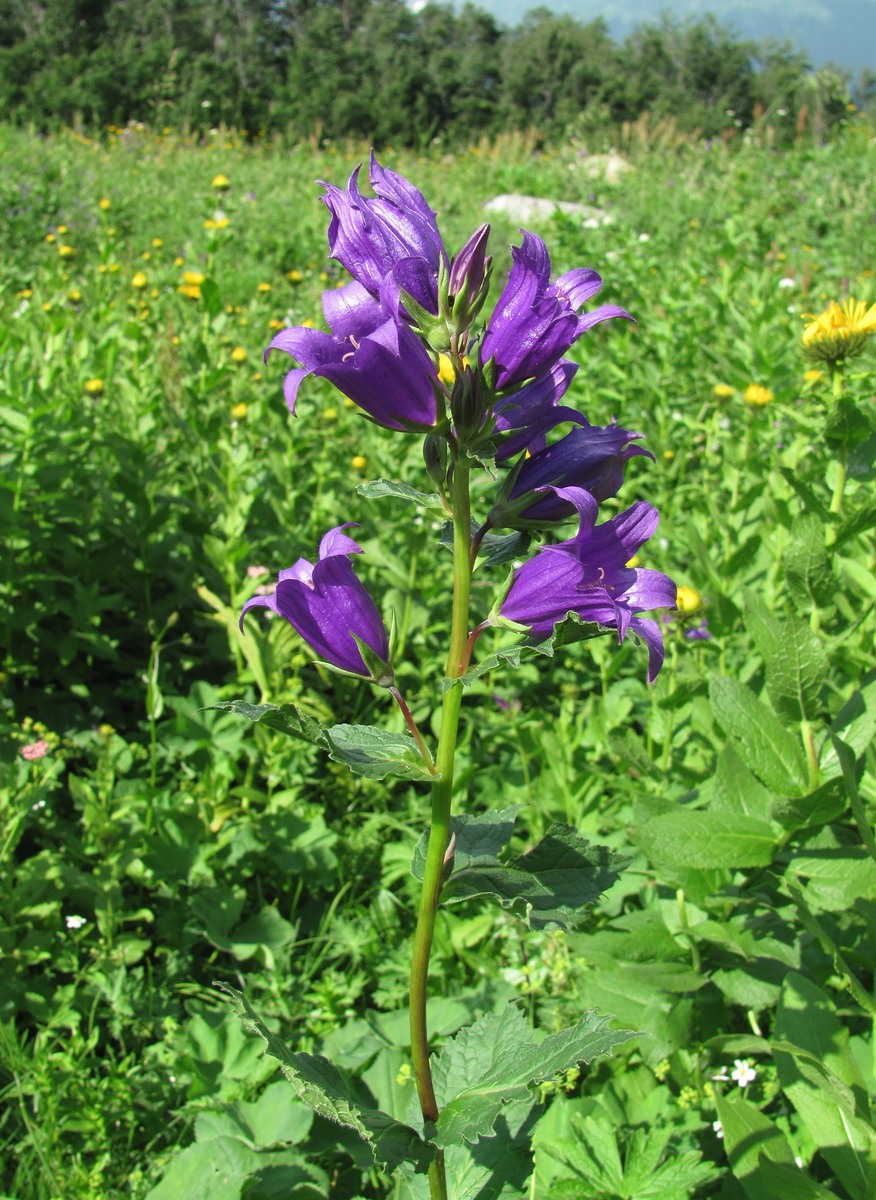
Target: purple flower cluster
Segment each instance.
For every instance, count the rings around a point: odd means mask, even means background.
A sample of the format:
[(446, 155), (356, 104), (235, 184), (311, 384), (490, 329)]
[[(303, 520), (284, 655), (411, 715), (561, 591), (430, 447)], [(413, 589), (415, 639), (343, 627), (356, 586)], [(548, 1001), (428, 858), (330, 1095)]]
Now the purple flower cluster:
[[(490, 227), (481, 225), (454, 258), (447, 253), (433, 210), (409, 180), (379, 165), (372, 153), (369, 174), (373, 196), (362, 195), (357, 167), (344, 189), (324, 183), (330, 255), (346, 268), (353, 281), (322, 296), (327, 331), (301, 327), (281, 330), (267, 348), (288, 353), (297, 364), (287, 374), (283, 391), (294, 415), (300, 386), (309, 375), (327, 379), (376, 423), (392, 430), (426, 435), (439, 472), (456, 464), (492, 461), (506, 474), (482, 528), (542, 529), (577, 515), (580, 528), (574, 538), (544, 548), (518, 570), (498, 614), (543, 638), (570, 612), (599, 626), (638, 634), (649, 649), (649, 680), (655, 677), (664, 657), (659, 625), (639, 614), (675, 604), (675, 585), (664, 575), (626, 565), (657, 528), (657, 510), (642, 502), (600, 524), (597, 505), (616, 496), (630, 458), (653, 455), (637, 443), (642, 436), (615, 423), (593, 425), (577, 410), (562, 403), (578, 367), (563, 356), (581, 336), (600, 322), (632, 316), (612, 303), (584, 310), (603, 285), (600, 275), (590, 267), (570, 270), (552, 282), (550, 257), (543, 240), (525, 230), (498, 301), (481, 329), (475, 324), (489, 292), (491, 260), (486, 251)], [(354, 574), (348, 556), (360, 549), (339, 527), (324, 536), (316, 565), (301, 560), (281, 575), (274, 596), (250, 599), (243, 612), (260, 603), (285, 617), (324, 660), (341, 669), (379, 681), (391, 679), (386, 631), (372, 600)], [(561, 423), (573, 428), (558, 438), (547, 438)], [(433, 454), (436, 443), (446, 443), (447, 456)]]

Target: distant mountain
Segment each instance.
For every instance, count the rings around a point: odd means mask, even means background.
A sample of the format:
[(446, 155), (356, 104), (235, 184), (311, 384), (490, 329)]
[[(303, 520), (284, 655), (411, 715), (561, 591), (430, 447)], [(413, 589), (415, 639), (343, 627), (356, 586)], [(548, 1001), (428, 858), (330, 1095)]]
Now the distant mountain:
[[(556, 12), (572, 15), (583, 24), (603, 16), (614, 40), (623, 40), (637, 24), (658, 21), (663, 11), (670, 11), (675, 18), (698, 17), (710, 12), (741, 37), (757, 40), (768, 38), (791, 41), (806, 53), (815, 68), (830, 62), (856, 73), (867, 66), (876, 72), (876, 0), (711, 0), (655, 0), (542, 0), (541, 6)], [(527, 11), (539, 6), (539, 0), (473, 0), (476, 6), (489, 12), (506, 27), (516, 25)], [(455, 7), (461, 7), (462, 0), (456, 0)]]

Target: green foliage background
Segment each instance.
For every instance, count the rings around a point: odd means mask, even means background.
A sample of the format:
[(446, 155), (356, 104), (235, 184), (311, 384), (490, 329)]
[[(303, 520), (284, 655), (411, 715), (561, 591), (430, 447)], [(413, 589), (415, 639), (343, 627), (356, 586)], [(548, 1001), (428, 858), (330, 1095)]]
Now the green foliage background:
[[(388, 1181), (358, 1142), (300, 1107), (211, 985), (241, 986), (264, 1021), (296, 1050), (329, 1053), (363, 1094), (402, 1122), (411, 1119), (405, 1000), (415, 886), (409, 866), (428, 813), (424, 785), (353, 778), (318, 749), (209, 705), (234, 698), (292, 704), (321, 721), (402, 725), (376, 692), (322, 672), (287, 626), (253, 619), (241, 639), (236, 618), (247, 596), (343, 520), (359, 520), (363, 577), (400, 628), (400, 681), (422, 729), (432, 730), (446, 636), (448, 575), (432, 513), (355, 491), (370, 478), (426, 486), (417, 442), (375, 429), (318, 380), (306, 383), (293, 421), (280, 394), (284, 364), (260, 356), (277, 326), (320, 320), (319, 295), (344, 277), (325, 257), (325, 214), (314, 179), (344, 180), (367, 147), (243, 139), (222, 129), (205, 140), (130, 128), (97, 140), (69, 132), (40, 138), (8, 126), (0, 130), (0, 383), (3, 655), (0, 743), (0, 1066), (3, 1191), (13, 1197), (417, 1197), (417, 1182)], [(621, 499), (657, 503), (663, 523), (646, 561), (699, 593), (713, 640), (689, 641), (684, 620), (667, 628), (667, 667), (649, 690), (642, 648), (600, 639), (476, 679), (465, 696), (458, 809), (476, 815), (524, 804), (508, 853), (517, 858), (559, 820), (633, 861), (579, 932), (524, 931), (512, 916), (467, 899), (441, 912), (430, 1025), (443, 1045), (476, 1017), (489, 1025), (515, 996), (528, 1023), (553, 1032), (597, 1007), (633, 1037), (611, 1058), (551, 1081), (506, 1120), (503, 1148), (536, 1131), (534, 1196), (659, 1198), (780, 1196), (789, 1171), (800, 1196), (866, 1200), (862, 1173), (872, 1152), (872, 1030), (852, 983), (872, 992), (876, 877), (851, 802), (874, 815), (874, 352), (856, 360), (845, 386), (855, 403), (837, 419), (827, 378), (804, 379), (800, 316), (847, 292), (874, 300), (873, 128), (857, 115), (835, 141), (775, 152), (767, 125), (731, 146), (682, 137), (672, 122), (640, 121), (619, 145), (632, 169), (606, 182), (573, 143), (513, 135), (447, 152), (386, 154), (434, 203), (451, 250), (482, 220), (482, 203), (502, 191), (593, 203), (609, 220), (550, 219), (543, 227), (557, 274), (585, 263), (604, 273), (603, 298), (632, 310), (640, 326), (600, 325), (574, 347), (581, 368), (570, 397), (594, 421), (641, 429), (658, 462), (633, 461)], [(508, 267), (515, 224), (500, 217), (493, 229), (497, 289)], [(502, 582), (503, 568), (477, 574), (474, 612), (487, 613)], [(842, 518), (828, 515), (841, 446), (849, 450)], [(853, 749), (850, 774), (825, 733), (830, 722)], [(763, 408), (742, 402), (749, 383), (774, 393)], [(741, 1087), (728, 1074), (745, 1057), (757, 1078)], [(21, 750), (41, 738), (49, 753), (29, 762)]]
[(607, 122), (635, 121), (643, 112), (676, 118), (684, 130), (700, 129), (707, 137), (749, 126), (762, 112), (785, 111), (777, 129), (792, 137), (800, 109), (822, 135), (846, 118), (848, 102), (869, 106), (876, 77), (864, 71), (854, 97), (842, 72), (827, 67), (814, 73), (799, 49), (788, 43), (758, 45), (740, 38), (713, 18), (644, 24), (620, 45), (613, 41), (603, 20), (585, 23), (535, 7), (516, 28), (506, 29), (477, 7), (429, 3), (415, 13), (401, 0), (139, 0), (4, 0), (0, 7), (0, 109), (11, 119), (49, 130), (78, 122), (91, 129), (137, 121), (178, 130), (206, 130), (223, 122), (251, 132), (284, 130), (290, 137), (366, 138), (378, 145), (422, 146), (535, 126), (546, 136), (563, 130), (591, 135)]

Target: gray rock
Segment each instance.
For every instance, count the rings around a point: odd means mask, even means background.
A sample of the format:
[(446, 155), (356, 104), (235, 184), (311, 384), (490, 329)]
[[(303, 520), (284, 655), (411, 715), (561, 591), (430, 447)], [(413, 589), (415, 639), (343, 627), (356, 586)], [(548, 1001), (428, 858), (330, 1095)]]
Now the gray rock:
[(483, 209), (492, 214), (502, 214), (514, 222), (526, 226), (548, 223), (557, 211), (572, 218), (580, 218), (583, 227), (594, 228), (613, 222), (612, 214), (595, 207), (573, 202), (552, 200), (519, 194), (502, 194), (485, 203)]

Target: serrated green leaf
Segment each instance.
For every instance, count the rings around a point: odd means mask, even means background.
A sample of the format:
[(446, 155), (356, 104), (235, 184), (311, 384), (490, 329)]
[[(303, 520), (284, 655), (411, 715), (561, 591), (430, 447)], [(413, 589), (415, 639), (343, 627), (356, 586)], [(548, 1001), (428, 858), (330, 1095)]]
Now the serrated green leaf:
[(864, 532), (876, 527), (876, 500), (867, 499), (851, 512), (843, 521), (839, 528), (834, 544), (834, 549), (839, 549), (846, 542)]
[[(456, 814), (451, 817), (451, 834), (454, 839), (454, 870), (483, 865), (492, 866), (498, 861), (498, 855), (511, 839), (516, 818), (525, 805), (516, 805), (511, 807), (482, 814)], [(419, 882), (423, 881), (429, 834), (427, 830), (420, 838), (414, 851), (411, 867), (412, 874)]]
[(810, 1178), (796, 1164), (793, 1152), (782, 1132), (751, 1103), (738, 1097), (730, 1099), (716, 1094), (716, 1106), (732, 1171), (750, 1200), (837, 1200), (834, 1194)]
[[(861, 757), (876, 736), (876, 670), (872, 670), (861, 680), (861, 685), (844, 705), (830, 725), (830, 732), (841, 738), (844, 744), (849, 747), (856, 759)], [(829, 735), (825, 735), (819, 756), (819, 767), (823, 780), (839, 777), (842, 773), (841, 765)]]
[(714, 812), (749, 817), (762, 823), (769, 822), (777, 797), (760, 783), (740, 756), (733, 743), (729, 741), (718, 755), (713, 782), (711, 808)]
[(244, 701), (217, 702), (204, 708), (230, 711), (245, 717), (255, 723), (260, 723), (291, 736), (329, 749), (329, 743), (325, 729), (320, 722), (293, 704), (280, 705), (270, 704), (254, 705)]
[(516, 1007), (509, 1005), (502, 1012), (487, 1014), (446, 1043), (433, 1062), (433, 1079), (441, 1110), (436, 1131), (436, 1143), (443, 1147), (475, 1142), (492, 1134), (496, 1120), (505, 1106), (531, 1098), (533, 1087), (576, 1065), (610, 1053), (614, 1047), (631, 1039), (635, 1033), (608, 1028), (610, 1017), (593, 1011), (586, 1013), (574, 1027), (549, 1035), (538, 1044), (535, 1034)]
[(692, 867), (700, 869), (727, 868), (743, 868), (769, 865), (776, 853), (778, 838), (771, 825), (764, 821), (740, 814), (694, 810), (681, 810), (652, 818), (634, 833), (634, 839), (653, 863)]
[(542, 840), (529, 852), (503, 865), (490, 848), (505, 830), (510, 837), (513, 810), (503, 810), (494, 822), (479, 816), (457, 826), (463, 845), (458, 844), (459, 858), (454, 857), (454, 868), (442, 892), (442, 904), (454, 904), (476, 897), (485, 897), (493, 900), (535, 929), (555, 927), (570, 930), (577, 928), (587, 916), (585, 911), (616, 879), (628, 859), (602, 846), (592, 844), (572, 827), (560, 824), (551, 826)]
[(423, 493), (405, 484), (383, 479), (379, 479), (361, 483), (357, 487), (357, 493), (364, 497), (377, 499), (387, 497), (398, 498), (422, 507), (432, 512), (445, 514), (445, 508), (440, 496), (434, 493)]
[(425, 763), (415, 740), (410, 734), (393, 733), (376, 727), (341, 724), (326, 729), (330, 758), (347, 766), (356, 773), (376, 780), (392, 776), (434, 782), (441, 777)]
[(799, 797), (809, 793), (809, 773), (800, 743), (781, 723), (773, 712), (757, 699), (749, 688), (737, 680), (726, 676), (713, 675), (710, 680), (710, 699), (715, 716), (727, 734), (738, 742), (744, 759), (762, 782), (779, 795)]
[(260, 1020), (242, 993), (223, 983), (215, 983), (216, 987), (227, 996), (233, 1009), (248, 1031), (262, 1038), (267, 1046), (267, 1054), (276, 1059), (298, 1098), (322, 1117), (353, 1130), (368, 1144), (376, 1163), (391, 1172), (403, 1162), (411, 1162), (420, 1170), (426, 1170), (433, 1153), (430, 1147), (414, 1129), (397, 1121), (384, 1112), (360, 1104), (347, 1081), (329, 1061), (320, 1055), (293, 1052)]
[(825, 546), (825, 525), (836, 520), (835, 516), (822, 510), (822, 516), (812, 512), (804, 514), (795, 520), (792, 538), (784, 550), (782, 558), (785, 579), (792, 594), (801, 606), (808, 607), (814, 604), (818, 606), (831, 604), (836, 585), (832, 558)]
[[(468, 1144), (446, 1147), (444, 1157), (448, 1200), (520, 1200), (532, 1169), (531, 1140), (539, 1106), (526, 1102), (506, 1106), (496, 1119), (494, 1136), (479, 1140), (475, 1154)], [(431, 1200), (429, 1180), (425, 1175), (411, 1175), (402, 1185), (399, 1200)]]
[(863, 1082), (849, 1047), (848, 1033), (836, 1018), (833, 1006), (825, 993), (802, 975), (792, 971), (784, 982), (776, 1016), (774, 1050), (775, 1060), (782, 1088), (801, 1117), (816, 1145), (851, 1196), (861, 1200), (868, 1195), (867, 1185), (876, 1142), (873, 1129), (857, 1110), (854, 1088), (864, 1095)]
[(514, 646), (497, 651), (483, 659), (457, 680), (444, 680), (441, 689), (446, 691), (460, 681), (466, 687), (497, 666), (504, 665), (516, 669), (525, 661), (537, 656), (553, 657), (556, 651), (574, 643), (588, 640), (616, 631), (603, 628), (591, 622), (585, 622), (574, 612), (569, 612), (556, 626), (548, 638), (541, 640), (528, 638)]
[(788, 724), (814, 719), (821, 710), (821, 692), (827, 673), (827, 658), (822, 643), (806, 623), (795, 617), (787, 617), (780, 620), (770, 613), (759, 596), (749, 593), (745, 600), (748, 626), (766, 666), (766, 691), (778, 716)]

